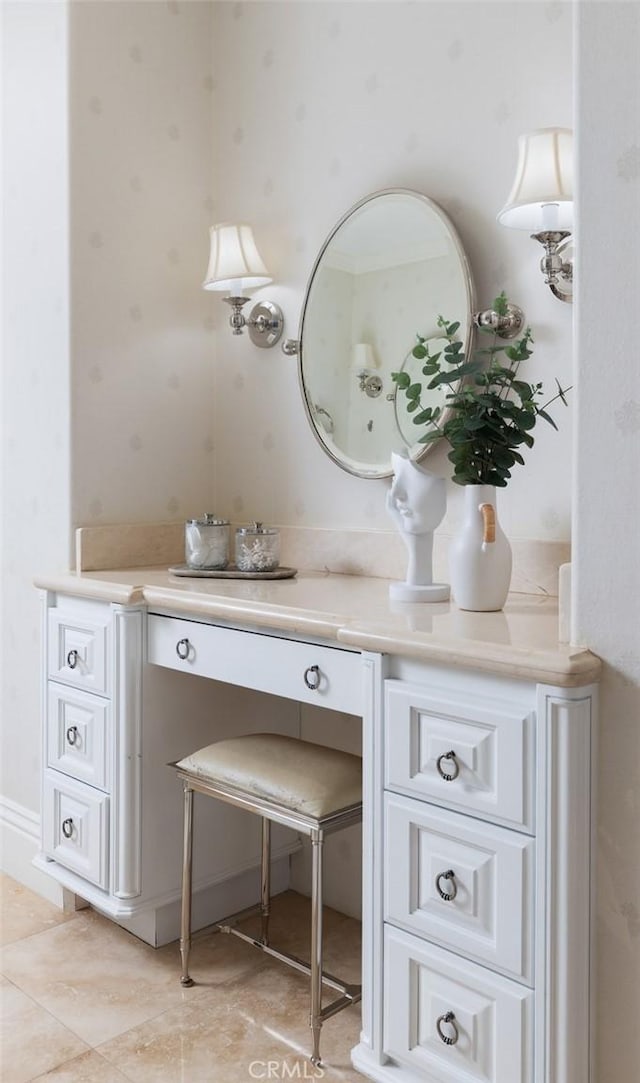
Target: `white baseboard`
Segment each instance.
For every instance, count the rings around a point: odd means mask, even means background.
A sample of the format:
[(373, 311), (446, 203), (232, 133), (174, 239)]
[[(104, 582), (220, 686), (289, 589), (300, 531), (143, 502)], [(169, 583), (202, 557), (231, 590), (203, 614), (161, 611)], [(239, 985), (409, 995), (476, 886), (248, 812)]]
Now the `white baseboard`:
[(33, 865), (33, 860), (40, 849), (40, 815), (0, 794), (0, 869), (9, 876), (59, 907), (63, 907), (63, 889), (61, 885)]
[[(260, 894), (260, 872), (258, 868), (251, 868), (243, 873), (219, 882), (193, 894), (192, 905), (192, 933), (210, 926), (215, 922), (250, 907), (255, 906)], [(178, 939), (180, 935), (180, 899), (155, 910), (144, 911), (129, 919), (122, 919), (117, 922), (134, 935), (154, 947), (160, 947)], [(271, 864), (271, 893), (273, 897), (289, 888), (289, 857), (285, 855)]]

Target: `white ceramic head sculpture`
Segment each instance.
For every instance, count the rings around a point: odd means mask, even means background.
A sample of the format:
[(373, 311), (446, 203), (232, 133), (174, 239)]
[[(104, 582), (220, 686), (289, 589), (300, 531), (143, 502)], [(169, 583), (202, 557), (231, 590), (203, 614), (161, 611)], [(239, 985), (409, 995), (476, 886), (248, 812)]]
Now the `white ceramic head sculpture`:
[(432, 569), (433, 533), (444, 517), (446, 509), (446, 481), (426, 471), (405, 454), (393, 453), (392, 458), (394, 476), (387, 498), (387, 509), (406, 545), (410, 557), (405, 583), (391, 583), (390, 596), (396, 601), (443, 601), (449, 598), (449, 586), (445, 584), (434, 584)]

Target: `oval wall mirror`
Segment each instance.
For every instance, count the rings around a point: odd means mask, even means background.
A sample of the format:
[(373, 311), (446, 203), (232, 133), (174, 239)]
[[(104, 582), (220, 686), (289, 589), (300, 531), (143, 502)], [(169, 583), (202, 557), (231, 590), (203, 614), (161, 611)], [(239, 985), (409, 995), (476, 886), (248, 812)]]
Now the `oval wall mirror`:
[[(435, 341), (442, 338), (436, 321), (441, 314), (449, 322), (460, 321), (459, 333), (466, 353), (473, 327), (474, 292), (468, 263), (457, 232), (443, 211), (429, 198), (408, 190), (392, 188), (361, 200), (336, 225), (321, 249), (309, 280), (302, 312), (298, 353), (299, 377), (307, 414), (314, 432), (326, 452), (342, 468), (359, 477), (378, 478), (392, 476), (391, 453), (404, 449), (414, 460), (424, 457), (434, 445), (417, 444), (421, 430), (413, 426), (402, 401), (396, 402), (396, 386), (390, 372), (402, 370), (420, 372), (421, 363), (411, 353), (417, 334)], [(425, 405), (442, 404), (444, 390), (439, 389)]]

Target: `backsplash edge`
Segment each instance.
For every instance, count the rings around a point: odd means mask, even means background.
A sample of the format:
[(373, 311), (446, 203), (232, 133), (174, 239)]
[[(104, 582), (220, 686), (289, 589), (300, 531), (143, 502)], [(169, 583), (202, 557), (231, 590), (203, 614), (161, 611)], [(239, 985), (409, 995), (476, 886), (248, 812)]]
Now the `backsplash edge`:
[[(281, 530), (281, 564), (303, 571), (318, 571), (403, 580), (405, 575), (407, 560), (403, 540), (395, 531), (334, 530), (327, 528), (282, 526)], [(83, 572), (178, 564), (184, 562), (184, 522), (162, 522), (81, 526), (76, 529), (76, 572)], [(559, 568), (572, 559), (570, 542), (511, 538), (513, 565), (511, 592), (557, 597)], [(434, 541), (434, 581), (448, 583), (448, 550), (451, 536), (437, 532)]]

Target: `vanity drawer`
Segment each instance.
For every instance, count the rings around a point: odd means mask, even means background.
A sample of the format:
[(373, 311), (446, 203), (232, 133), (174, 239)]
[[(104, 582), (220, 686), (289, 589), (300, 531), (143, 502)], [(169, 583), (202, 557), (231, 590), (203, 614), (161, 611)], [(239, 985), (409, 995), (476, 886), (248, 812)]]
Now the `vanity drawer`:
[(110, 704), (107, 700), (79, 689), (73, 689), (50, 681), (48, 687), (47, 732), (47, 760), (48, 766), (100, 789), (108, 789), (108, 760)]
[(363, 709), (363, 677), (360, 653), (320, 646), (253, 632), (238, 630), (150, 613), (148, 617), (147, 661), (159, 665), (360, 716)]
[(387, 794), (385, 800), (385, 844), (388, 857), (385, 873), (385, 919), (527, 982), (532, 983), (533, 889), (534, 841), (529, 837), (415, 800)]
[(80, 782), (75, 781), (48, 769), (45, 773), (43, 798), (44, 848), (46, 855), (103, 889), (108, 887), (108, 822), (109, 800), (108, 796)]
[(107, 660), (109, 614), (105, 613), (104, 620), (91, 619), (54, 608), (49, 610), (48, 645), (48, 670), (49, 676), (65, 683), (103, 694), (107, 692)]
[(524, 705), (482, 695), (464, 697), (449, 688), (433, 688), (397, 680), (386, 680), (385, 688), (385, 785), (389, 788), (488, 818), (529, 832), (533, 832), (534, 755), (534, 712)]
[[(385, 1053), (414, 1070), (418, 1078), (441, 1083), (531, 1083), (533, 1071), (533, 991), (386, 925), (385, 933), (383, 1047)], [(451, 1022), (444, 1020), (451, 1012), (455, 1018)], [(454, 1039), (448, 1045), (443, 1038)]]

